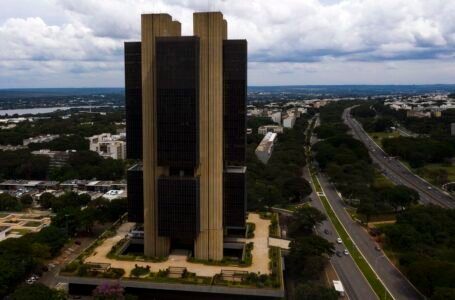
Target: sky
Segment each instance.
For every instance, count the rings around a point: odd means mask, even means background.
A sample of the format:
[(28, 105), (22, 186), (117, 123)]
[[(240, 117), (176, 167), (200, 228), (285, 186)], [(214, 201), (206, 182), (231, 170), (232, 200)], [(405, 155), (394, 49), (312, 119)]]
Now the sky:
[(196, 11), (221, 11), (228, 22), (228, 38), (248, 39), (248, 85), (413, 84), (455, 83), (455, 0), (204, 0), (200, 1), (192, 0), (0, 0), (0, 88), (71, 87), (124, 87), (123, 60), (123, 41), (135, 41), (140, 39), (140, 13), (169, 13), (175, 19), (181, 22), (183, 35), (192, 35), (192, 14)]

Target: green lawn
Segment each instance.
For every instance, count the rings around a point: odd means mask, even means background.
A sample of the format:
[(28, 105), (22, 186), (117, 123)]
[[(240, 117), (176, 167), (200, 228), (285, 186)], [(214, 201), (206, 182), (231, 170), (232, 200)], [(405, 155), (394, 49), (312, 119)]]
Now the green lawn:
[(444, 170), (447, 172), (448, 176), (448, 182), (455, 182), (455, 166), (453, 165), (439, 163), (441, 164), (432, 164), (424, 165), (426, 166), (415, 171), (418, 175), (422, 177), (426, 180), (434, 184), (435, 184), (439, 185), (435, 178), (434, 174), (439, 170)]
[(373, 187), (380, 189), (390, 187), (392, 187), (396, 185), (388, 178), (381, 173), (379, 172), (375, 172), (375, 179), (372, 185), (373, 185)]
[(382, 140), (386, 138), (396, 138), (400, 136), (400, 133), (397, 131), (393, 131), (395, 132), (368, 132), (369, 136), (379, 145), (382, 147)]

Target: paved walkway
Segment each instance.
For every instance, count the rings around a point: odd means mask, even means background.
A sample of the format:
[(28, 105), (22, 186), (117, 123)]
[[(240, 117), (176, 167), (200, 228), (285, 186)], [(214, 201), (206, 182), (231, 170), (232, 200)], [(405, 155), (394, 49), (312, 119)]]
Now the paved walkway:
[(247, 239), (246, 242), (254, 242), (254, 247), (252, 252), (253, 258), (252, 266), (246, 267), (224, 266), (213, 266), (196, 263), (192, 263), (185, 260), (177, 259), (171, 257), (167, 261), (158, 263), (137, 261), (123, 261), (112, 259), (106, 257), (112, 247), (122, 239), (134, 225), (134, 223), (125, 223), (120, 226), (115, 236), (107, 239), (98, 247), (94, 251), (92, 255), (85, 260), (86, 263), (109, 263), (114, 268), (121, 268), (125, 270), (125, 277), (129, 277), (131, 271), (136, 265), (145, 267), (150, 266), (151, 272), (156, 272), (167, 269), (169, 267), (186, 267), (189, 272), (195, 273), (199, 276), (213, 277), (215, 274), (219, 274), (222, 269), (248, 271), (263, 274), (269, 274), (268, 236), (269, 230), (270, 220), (264, 220), (260, 218), (258, 214), (249, 213), (247, 222), (256, 224), (255, 232), (255, 237), (251, 239)]
[(274, 238), (270, 237), (269, 240), (269, 245), (271, 246), (278, 247), (284, 250), (289, 250), (290, 248), (290, 243), (291, 241), (289, 240), (277, 238)]

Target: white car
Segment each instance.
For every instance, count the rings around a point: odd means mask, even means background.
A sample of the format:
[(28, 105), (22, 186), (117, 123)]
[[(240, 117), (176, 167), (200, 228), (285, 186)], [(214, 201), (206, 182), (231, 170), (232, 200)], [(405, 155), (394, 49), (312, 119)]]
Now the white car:
[(346, 249), (343, 251), (344, 255), (349, 255), (349, 253), (347, 249)]
[(342, 244), (342, 242), (341, 238), (337, 238), (336, 242), (339, 244)]

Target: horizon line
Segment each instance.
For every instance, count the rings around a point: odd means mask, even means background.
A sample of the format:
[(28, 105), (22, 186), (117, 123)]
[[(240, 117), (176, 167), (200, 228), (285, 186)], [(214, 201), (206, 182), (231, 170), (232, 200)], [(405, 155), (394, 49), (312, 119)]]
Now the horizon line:
[[(403, 84), (359, 84), (354, 84), (291, 84), (285, 85), (287, 84), (279, 85), (281, 84), (275, 85), (248, 85), (247, 87), (305, 87), (310, 87), (339, 86), (341, 87), (346, 86), (455, 86), (455, 83), (429, 83), (419, 84), (415, 83)], [(15, 87), (1, 88), (0, 86), (0, 90), (10, 90), (43, 89), (125, 89), (125, 86), (116, 86), (108, 87), (110, 86), (98, 87), (83, 86), (81, 87)]]

